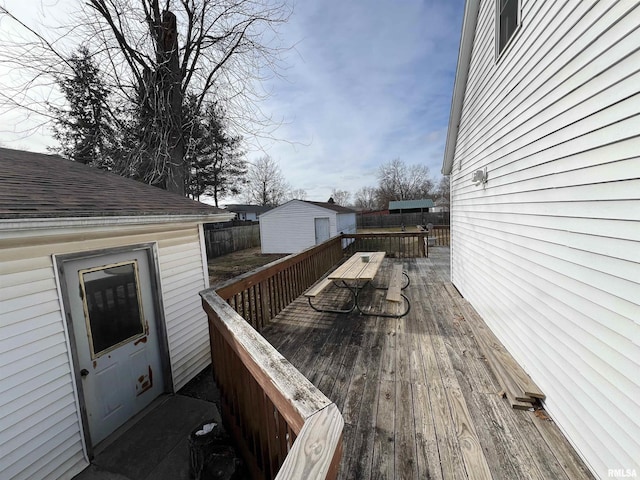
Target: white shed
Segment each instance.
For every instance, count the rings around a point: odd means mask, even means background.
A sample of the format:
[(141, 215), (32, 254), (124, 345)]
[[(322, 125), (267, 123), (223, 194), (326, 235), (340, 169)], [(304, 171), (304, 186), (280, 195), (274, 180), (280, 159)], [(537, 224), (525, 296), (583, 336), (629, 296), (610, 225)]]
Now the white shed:
[(260, 228), (262, 253), (296, 253), (314, 245), (321, 243), (341, 233), (356, 233), (356, 211), (332, 203), (297, 200), (293, 200), (260, 215)]
[(68, 479), (87, 467), (95, 446), (162, 393), (176, 391), (210, 363), (207, 322), (197, 293), (208, 286), (207, 262), (204, 250), (202, 224), (229, 220), (231, 215), (165, 191), (57, 157), (0, 148), (0, 426), (0, 477), (10, 479)]
[(586, 2), (548, 2), (529, 0), (467, 0), (442, 173), (451, 175), (451, 277), (454, 284), (546, 394), (545, 407), (597, 478), (640, 477), (640, 28), (640, 4), (626, 1)]

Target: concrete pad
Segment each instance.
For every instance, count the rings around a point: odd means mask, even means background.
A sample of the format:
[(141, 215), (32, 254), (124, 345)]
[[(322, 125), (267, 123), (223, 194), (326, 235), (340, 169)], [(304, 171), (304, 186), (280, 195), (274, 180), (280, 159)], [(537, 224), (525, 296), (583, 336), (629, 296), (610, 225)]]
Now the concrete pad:
[(118, 437), (111, 440), (110, 444), (97, 454), (90, 467), (74, 478), (74, 480), (105, 480), (188, 479), (189, 457), (188, 437), (192, 431), (202, 423), (212, 420), (220, 423), (220, 416), (214, 403), (180, 395), (168, 395), (158, 403), (155, 407), (132, 424)]
[(90, 466), (74, 477), (73, 476), (73, 480), (132, 480), (119, 474), (103, 470), (95, 465), (90, 465)]

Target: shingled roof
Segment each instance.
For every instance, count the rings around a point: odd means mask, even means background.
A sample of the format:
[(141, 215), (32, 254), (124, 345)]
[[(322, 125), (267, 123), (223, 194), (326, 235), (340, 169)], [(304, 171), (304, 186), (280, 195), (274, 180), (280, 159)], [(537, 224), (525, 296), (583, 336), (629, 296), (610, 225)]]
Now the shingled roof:
[(222, 210), (161, 189), (56, 156), (9, 149), (0, 148), (0, 218), (7, 219), (32, 218), (126, 216), (159, 215), (211, 215), (226, 213)]
[(311, 201), (303, 200), (305, 203), (309, 203), (315, 205), (331, 210), (335, 211), (338, 213), (357, 213), (353, 209), (335, 204), (336, 203)]

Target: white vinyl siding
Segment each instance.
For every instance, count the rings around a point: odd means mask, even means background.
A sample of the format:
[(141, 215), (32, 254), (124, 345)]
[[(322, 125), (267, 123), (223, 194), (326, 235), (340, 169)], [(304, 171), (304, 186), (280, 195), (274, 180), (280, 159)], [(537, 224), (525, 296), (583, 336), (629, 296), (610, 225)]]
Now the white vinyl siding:
[(198, 292), (206, 288), (204, 271), (198, 233), (196, 228), (182, 232), (182, 236), (159, 242), (159, 254), (165, 316), (174, 383), (174, 387), (177, 391), (210, 363), (210, 351), (207, 318), (198, 299)]
[(343, 213), (337, 215), (337, 233), (341, 232), (347, 234), (355, 234), (357, 229), (356, 220), (356, 213)]
[(23, 258), (0, 251), (0, 301), (2, 305), (0, 312), (0, 434), (0, 477), (13, 479), (58, 478), (60, 472), (77, 473), (87, 465), (83, 451), (77, 407), (67, 346), (51, 259)]
[[(640, 336), (640, 9), (635, 2), (522, 2), (522, 25), (507, 57), (496, 65), (493, 54), (495, 2), (488, 0), (481, 2), (452, 171), (452, 281), (547, 395), (545, 406), (598, 478), (607, 478), (609, 469), (635, 468), (640, 474)], [(487, 167), (489, 181), (484, 187), (471, 184), (473, 171)]]
[(0, 477), (16, 479), (45, 479), (71, 478), (87, 465), (83, 452), (80, 422), (66, 337), (66, 325), (62, 315), (51, 255), (105, 249), (136, 244), (157, 242), (162, 293), (174, 388), (179, 389), (210, 363), (207, 322), (198, 295), (206, 280), (197, 224), (118, 229), (116, 225), (106, 230), (88, 229), (70, 234), (28, 237), (0, 242), (0, 369)]
[[(330, 226), (330, 236), (333, 237), (346, 230), (351, 223), (355, 228), (355, 213), (347, 214), (339, 214), (335, 211), (312, 204), (297, 200), (293, 200), (265, 213), (260, 216), (260, 230), (262, 253), (296, 253), (315, 245), (315, 227), (314, 218), (329, 218)], [(345, 230), (340, 229), (339, 223)]]

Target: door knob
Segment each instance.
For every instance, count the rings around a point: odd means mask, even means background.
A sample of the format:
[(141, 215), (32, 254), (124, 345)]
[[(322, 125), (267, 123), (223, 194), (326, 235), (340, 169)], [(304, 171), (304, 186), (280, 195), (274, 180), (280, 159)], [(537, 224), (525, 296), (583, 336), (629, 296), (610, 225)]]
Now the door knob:
[(90, 372), (86, 369), (82, 369), (80, 372), (80, 375), (83, 377), (87, 376), (89, 373)]

